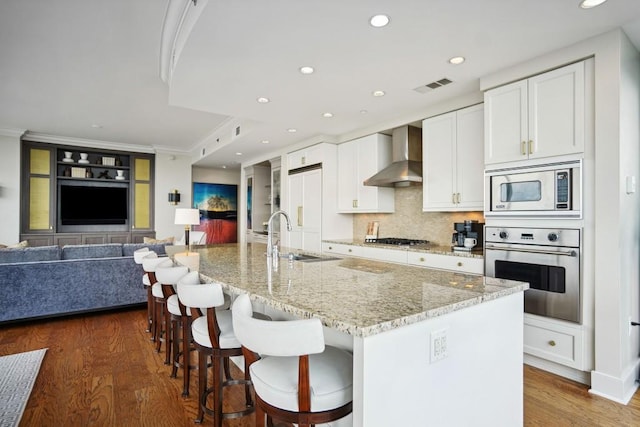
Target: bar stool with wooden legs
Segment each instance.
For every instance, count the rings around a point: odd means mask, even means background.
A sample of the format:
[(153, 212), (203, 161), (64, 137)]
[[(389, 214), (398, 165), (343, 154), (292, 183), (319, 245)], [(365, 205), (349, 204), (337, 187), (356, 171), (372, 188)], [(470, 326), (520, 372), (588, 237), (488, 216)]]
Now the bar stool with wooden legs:
[(273, 418), (302, 426), (307, 426), (335, 421), (349, 415), (352, 411), (352, 396), (353, 358), (349, 352), (330, 346), (325, 346), (322, 325), (318, 318), (288, 321), (272, 322), (252, 318), (252, 304), (247, 294), (237, 297), (232, 308), (234, 330), (243, 347), (245, 364), (249, 364), (250, 378), (254, 386), (256, 405), (256, 427), (265, 426), (265, 413), (270, 426)]
[(156, 351), (159, 352), (162, 339), (161, 337), (162, 331), (162, 318), (164, 299), (162, 292), (161, 285), (157, 283), (155, 272), (157, 268), (170, 267), (175, 263), (168, 257), (163, 257), (153, 258), (145, 257), (143, 260), (143, 268), (147, 273), (149, 279), (152, 297), (152, 336), (151, 340), (156, 343)]
[[(221, 285), (217, 283), (209, 283), (193, 285), (180, 283), (178, 287), (178, 298), (183, 305), (192, 308), (192, 324), (191, 328), (194, 344), (198, 353), (198, 376), (199, 408), (197, 422), (202, 422), (205, 412), (214, 417), (214, 427), (221, 427), (223, 419), (238, 418), (252, 413), (254, 408), (246, 372), (245, 379), (237, 380), (228, 377), (224, 382), (222, 376), (223, 367), (230, 357), (242, 355), (242, 349), (233, 331), (231, 314), (230, 310), (216, 311), (216, 307), (224, 305), (225, 300)], [(245, 388), (245, 408), (232, 412), (222, 413), (223, 387), (243, 384)], [(207, 361), (210, 356), (212, 360), (213, 382), (211, 387), (207, 389)], [(212, 394), (213, 400), (212, 407), (207, 407), (207, 398)], [(196, 317), (197, 312), (194, 308), (202, 310), (206, 315)]]
[[(172, 294), (167, 300), (167, 308), (171, 317), (171, 325), (173, 349), (173, 364), (171, 377), (176, 379), (178, 369), (183, 368), (183, 389), (182, 396), (189, 397), (190, 373), (191, 369), (195, 369), (197, 367), (190, 364), (190, 353), (193, 348), (191, 342), (191, 329), (192, 309), (182, 304), (178, 298), (178, 294)], [(200, 285), (200, 279), (198, 271), (192, 271), (188, 273), (177, 282), (177, 288), (183, 285)], [(182, 348), (179, 347), (182, 343)]]
[[(151, 281), (150, 283), (148, 272), (144, 271), (142, 279), (143, 286), (144, 286), (147, 292), (147, 327), (146, 332), (152, 333), (152, 321), (153, 303), (153, 299), (151, 291)], [(135, 263), (142, 265), (142, 260), (145, 258), (157, 258), (157, 253), (150, 250), (147, 247), (136, 250), (133, 254)]]
[(168, 300), (171, 296), (176, 294), (176, 286), (179, 280), (189, 273), (188, 267), (182, 266), (173, 266), (171, 267), (160, 267), (156, 269), (155, 274), (158, 282), (155, 286), (159, 286), (161, 290), (164, 303), (161, 308), (162, 308), (163, 323), (165, 328), (165, 364), (168, 365), (172, 364), (172, 341), (173, 334), (172, 327), (177, 325), (171, 321), (171, 315), (168, 309)]

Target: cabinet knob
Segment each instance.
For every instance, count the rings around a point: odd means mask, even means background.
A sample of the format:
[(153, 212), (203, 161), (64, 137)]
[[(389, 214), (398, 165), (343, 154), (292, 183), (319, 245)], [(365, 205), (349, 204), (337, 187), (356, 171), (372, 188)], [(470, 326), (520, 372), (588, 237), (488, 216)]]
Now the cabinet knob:
[(352, 249), (348, 249), (348, 252), (352, 252)]
[(463, 265), (463, 263), (461, 262), (457, 262), (457, 266), (460, 267), (464, 266)]
[(550, 340), (548, 343), (549, 345), (553, 347), (556, 346), (556, 342), (554, 340)]
[(333, 250), (333, 247), (331, 246), (328, 247), (329, 250)]
[(425, 260), (425, 258), (424, 257), (420, 257), (419, 260), (420, 262), (424, 262)]

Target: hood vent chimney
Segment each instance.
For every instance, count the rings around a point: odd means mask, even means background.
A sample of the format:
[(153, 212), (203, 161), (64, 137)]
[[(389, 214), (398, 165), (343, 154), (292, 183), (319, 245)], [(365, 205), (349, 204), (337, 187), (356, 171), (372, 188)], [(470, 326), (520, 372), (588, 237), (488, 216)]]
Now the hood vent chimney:
[(388, 166), (363, 182), (363, 184), (369, 186), (392, 187), (404, 187), (422, 183), (422, 132), (420, 128), (409, 126), (405, 126), (394, 129), (392, 133), (392, 163)]

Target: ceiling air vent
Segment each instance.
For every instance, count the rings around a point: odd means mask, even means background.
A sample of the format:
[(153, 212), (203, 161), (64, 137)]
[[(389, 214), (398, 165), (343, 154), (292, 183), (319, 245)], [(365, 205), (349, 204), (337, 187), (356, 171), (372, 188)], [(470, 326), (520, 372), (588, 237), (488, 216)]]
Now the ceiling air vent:
[(447, 78), (443, 78), (441, 79), (418, 87), (414, 89), (416, 91), (420, 93), (424, 93), (437, 89), (441, 87), (449, 84), (453, 82), (449, 79)]

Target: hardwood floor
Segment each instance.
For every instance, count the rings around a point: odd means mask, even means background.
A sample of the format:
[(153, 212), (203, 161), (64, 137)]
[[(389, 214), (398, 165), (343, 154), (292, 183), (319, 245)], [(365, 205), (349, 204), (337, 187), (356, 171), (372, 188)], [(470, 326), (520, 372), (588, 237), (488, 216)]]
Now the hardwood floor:
[[(10, 354), (49, 347), (20, 426), (179, 426), (192, 427), (197, 411), (197, 376), (192, 377), (190, 398), (182, 398), (182, 373), (175, 379), (169, 378), (170, 368), (163, 364), (163, 354), (157, 354), (144, 331), (146, 309), (131, 310), (0, 327), (0, 355)], [(524, 426), (640, 426), (640, 392), (636, 394), (628, 406), (621, 405), (588, 393), (588, 387), (525, 365)], [(242, 406), (242, 388), (236, 388), (225, 396), (225, 404), (237, 408)], [(223, 426), (254, 426), (254, 417), (250, 416), (233, 420), (225, 420)], [(205, 425), (212, 425), (211, 417), (205, 417)]]

